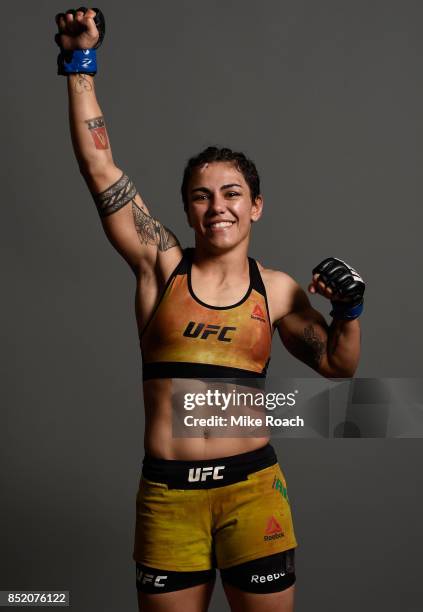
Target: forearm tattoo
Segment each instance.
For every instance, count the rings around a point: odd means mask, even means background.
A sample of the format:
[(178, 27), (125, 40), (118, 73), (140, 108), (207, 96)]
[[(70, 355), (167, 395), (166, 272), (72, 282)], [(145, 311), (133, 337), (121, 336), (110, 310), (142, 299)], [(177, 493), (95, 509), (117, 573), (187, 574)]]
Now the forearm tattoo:
[(94, 195), (94, 200), (100, 215), (100, 217), (105, 217), (118, 211), (129, 202), (132, 201), (136, 194), (136, 190), (135, 186), (125, 174), (122, 174), (121, 178), (104, 191), (99, 194)]
[(132, 210), (137, 233), (142, 244), (148, 244), (157, 246), (160, 251), (165, 251), (180, 244), (174, 234), (157, 220), (152, 217), (133, 201), (132, 204)]
[(77, 74), (76, 77), (74, 85), (74, 91), (79, 94), (86, 92), (92, 91), (92, 86), (89, 79), (88, 80), (87, 75), (83, 74)]
[(104, 150), (109, 148), (109, 144), (108, 139), (104, 118), (100, 116), (85, 121), (89, 129), (95, 145), (96, 149)]
[(326, 345), (316, 333), (312, 325), (310, 325), (303, 329), (303, 337), (307, 348), (307, 352), (306, 350), (308, 360), (312, 365), (318, 366), (322, 358), (326, 351)]

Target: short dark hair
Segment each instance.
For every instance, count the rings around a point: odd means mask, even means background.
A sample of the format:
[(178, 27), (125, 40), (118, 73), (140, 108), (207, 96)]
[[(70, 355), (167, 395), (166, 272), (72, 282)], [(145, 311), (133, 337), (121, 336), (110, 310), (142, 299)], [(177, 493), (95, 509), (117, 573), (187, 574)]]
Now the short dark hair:
[(188, 203), (188, 185), (195, 169), (202, 166), (207, 163), (218, 162), (232, 162), (235, 166), (242, 174), (250, 190), (252, 201), (260, 194), (260, 179), (254, 162), (246, 157), (244, 153), (239, 152), (235, 152), (228, 148), (220, 148), (213, 146), (209, 146), (197, 155), (189, 159), (184, 171), (181, 192), (185, 210), (187, 209)]

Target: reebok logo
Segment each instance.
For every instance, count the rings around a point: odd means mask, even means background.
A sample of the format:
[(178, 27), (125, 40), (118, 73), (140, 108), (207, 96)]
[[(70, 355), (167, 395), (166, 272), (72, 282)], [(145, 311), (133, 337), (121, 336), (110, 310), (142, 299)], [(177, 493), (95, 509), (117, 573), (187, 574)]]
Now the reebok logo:
[(265, 316), (261, 308), (258, 304), (256, 304), (251, 315), (251, 318), (254, 319), (264, 322), (265, 322)]
[(222, 327), (218, 325), (209, 324), (201, 323), (197, 323), (190, 321), (182, 335), (191, 338), (198, 338), (206, 340), (208, 339), (209, 335), (217, 335), (217, 340), (224, 342), (230, 342), (233, 340), (227, 334), (232, 330), (234, 331), (238, 328), (230, 326)]
[(152, 583), (155, 588), (161, 588), (166, 587), (164, 583), (168, 576), (162, 575), (156, 575), (145, 572), (137, 568), (136, 575), (136, 579), (138, 583), (143, 584)]
[(251, 578), (250, 582), (259, 583), (269, 582), (277, 579), (286, 575), (285, 572), (278, 572), (280, 573), (276, 573), (265, 575), (267, 576), (252, 575)]
[(188, 476), (188, 481), (191, 482), (205, 481), (209, 476), (214, 480), (224, 479), (223, 475), (219, 475), (219, 471), (224, 470), (225, 466), (209, 466), (201, 468), (202, 467), (194, 468), (190, 468)]
[(264, 537), (264, 541), (269, 541), (284, 537), (284, 534), (281, 527), (279, 523), (274, 516), (271, 516), (267, 524)]

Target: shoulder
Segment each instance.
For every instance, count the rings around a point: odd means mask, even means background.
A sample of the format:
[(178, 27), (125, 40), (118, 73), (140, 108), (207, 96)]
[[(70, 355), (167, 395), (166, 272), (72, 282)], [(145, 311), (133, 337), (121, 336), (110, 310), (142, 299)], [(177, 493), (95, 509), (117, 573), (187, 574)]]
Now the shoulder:
[(276, 285), (277, 286), (283, 286), (281, 285), (292, 286), (298, 283), (290, 275), (283, 271), (277, 270), (265, 267), (257, 260), (257, 265), (264, 282), (270, 286)]
[(264, 283), (267, 293), (272, 292), (272, 293), (289, 292), (295, 291), (299, 286), (296, 280), (290, 275), (283, 271), (264, 267), (261, 263), (257, 261), (257, 265)]
[(266, 268), (259, 262), (257, 262), (258, 267), (265, 286), (271, 317), (274, 324), (291, 312), (298, 309), (300, 303), (308, 302), (308, 299), (303, 289), (295, 279), (287, 273), (283, 271)]

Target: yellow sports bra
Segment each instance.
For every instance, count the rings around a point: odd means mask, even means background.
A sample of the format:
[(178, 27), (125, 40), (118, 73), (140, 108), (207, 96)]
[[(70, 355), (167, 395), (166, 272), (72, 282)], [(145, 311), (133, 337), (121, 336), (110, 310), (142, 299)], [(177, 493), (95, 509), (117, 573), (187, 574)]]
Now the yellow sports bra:
[(143, 380), (159, 378), (265, 378), (270, 358), (272, 331), (265, 289), (256, 261), (249, 258), (250, 285), (245, 295), (238, 303), (228, 306), (212, 306), (203, 302), (194, 294), (191, 283), (192, 249), (185, 249), (181, 260), (169, 279), (157, 306), (142, 333), (140, 339), (143, 362)]

